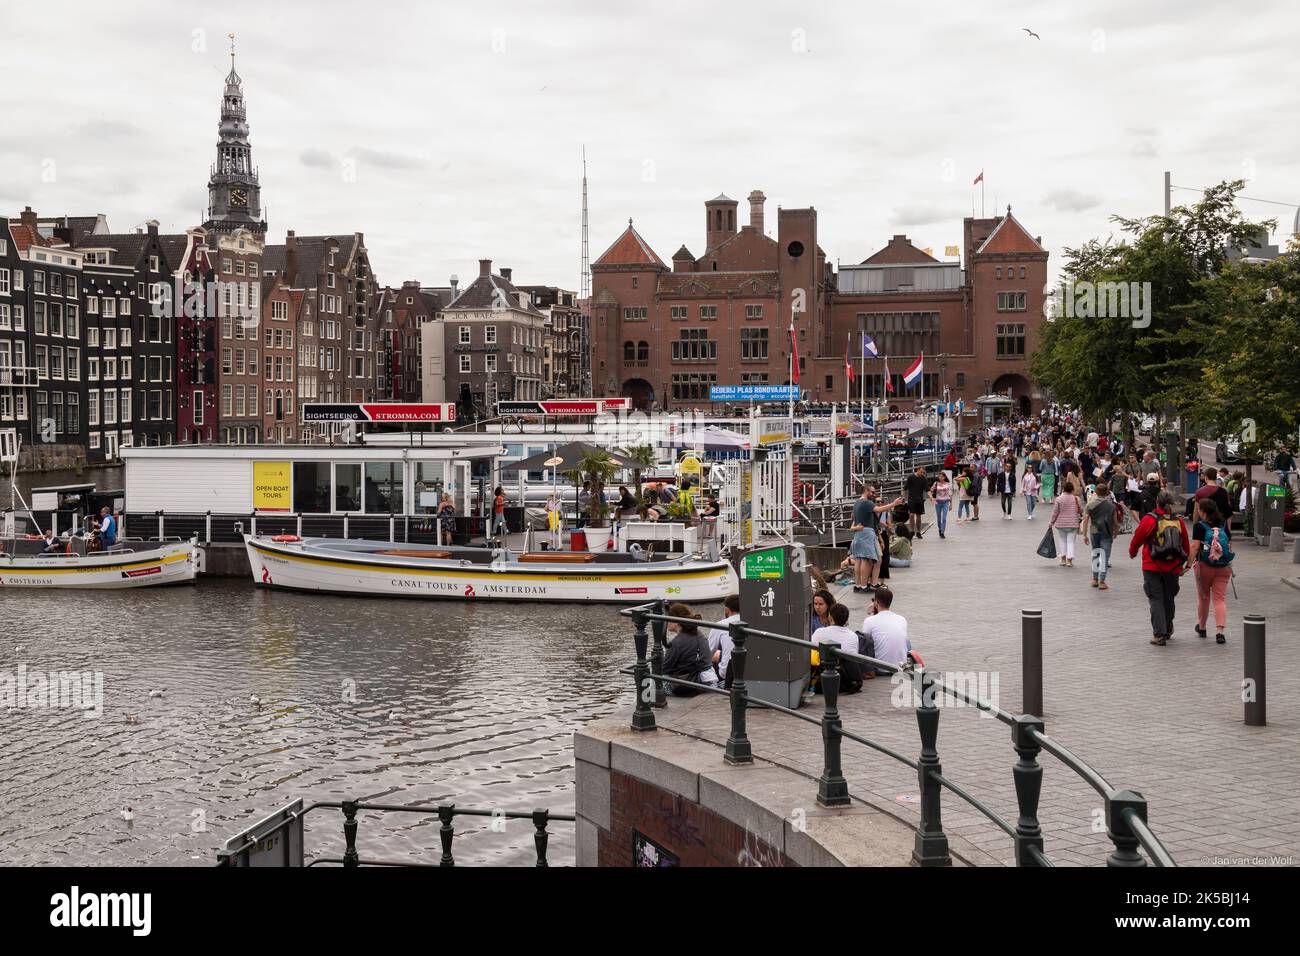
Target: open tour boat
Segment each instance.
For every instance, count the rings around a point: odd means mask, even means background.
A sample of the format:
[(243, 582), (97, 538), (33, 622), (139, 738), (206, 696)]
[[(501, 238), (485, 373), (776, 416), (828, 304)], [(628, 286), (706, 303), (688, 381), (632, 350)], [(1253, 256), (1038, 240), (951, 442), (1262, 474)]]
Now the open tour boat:
[(551, 601), (597, 603), (642, 603), (660, 598), (690, 602), (720, 601), (737, 589), (735, 573), (728, 561), (681, 554), (555, 551), (513, 552), (509, 550), (322, 538), (244, 536), (255, 583), (272, 588), (350, 595), (505, 601)]
[(170, 541), (127, 540), (103, 551), (85, 552), (86, 539), (78, 538), (60, 542), (59, 552), (47, 552), (45, 540), (38, 536), (34, 538), (0, 538), (0, 588), (44, 588), (121, 589), (193, 582), (199, 570), (200, 560), (197, 539)]

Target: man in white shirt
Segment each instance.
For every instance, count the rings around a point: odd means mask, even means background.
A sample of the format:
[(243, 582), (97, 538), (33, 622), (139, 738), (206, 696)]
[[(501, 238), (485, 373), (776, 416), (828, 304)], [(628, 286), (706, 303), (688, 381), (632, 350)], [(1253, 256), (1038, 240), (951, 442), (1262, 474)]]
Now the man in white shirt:
[(810, 640), (815, 646), (823, 643), (839, 645), (840, 649), (849, 653), (858, 653), (858, 638), (856, 633), (847, 626), (849, 611), (846, 606), (838, 603), (830, 608), (829, 613), (833, 623), (816, 629), (811, 635)]
[(890, 664), (900, 664), (904, 662), (911, 647), (908, 637), (907, 621), (904, 617), (891, 610), (893, 595), (886, 587), (876, 591), (872, 599), (872, 604), (862, 626), (862, 633), (872, 641), (874, 649), (863, 649), (867, 655)]
[(725, 600), (725, 607), (728, 613), (727, 617), (718, 622), (721, 626), (711, 629), (707, 636), (712, 661), (723, 681), (725, 686), (730, 687), (728, 671), (733, 649), (733, 642), (726, 625), (740, 620), (740, 604), (738, 595), (730, 595)]

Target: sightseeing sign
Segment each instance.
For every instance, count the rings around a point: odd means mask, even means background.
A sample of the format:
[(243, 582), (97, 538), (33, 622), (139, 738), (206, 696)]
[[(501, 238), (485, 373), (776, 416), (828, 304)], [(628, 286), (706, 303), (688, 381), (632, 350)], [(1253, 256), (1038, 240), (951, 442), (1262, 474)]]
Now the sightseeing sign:
[(596, 416), (608, 411), (627, 410), (631, 408), (631, 399), (626, 397), (596, 399), (592, 398), (564, 399), (529, 401), (501, 401), (497, 403), (497, 412), (498, 416), (513, 415), (590, 416)]
[(324, 422), (419, 423), (450, 423), (456, 420), (455, 405), (451, 403), (418, 404), (412, 403), (306, 403), (301, 406), (303, 423)]

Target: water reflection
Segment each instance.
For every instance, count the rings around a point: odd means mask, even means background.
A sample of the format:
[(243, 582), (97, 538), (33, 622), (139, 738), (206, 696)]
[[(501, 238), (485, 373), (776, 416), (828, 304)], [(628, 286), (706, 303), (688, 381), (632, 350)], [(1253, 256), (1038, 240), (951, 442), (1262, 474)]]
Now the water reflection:
[[(631, 702), (626, 680), (616, 673), (629, 655), (628, 627), (613, 608), (486, 605), (343, 599), (256, 591), (240, 582), (204, 582), (196, 587), (148, 590), (125, 594), (4, 592), (0, 670), (100, 670), (104, 676), (104, 712), (97, 720), (69, 710), (0, 709), (0, 864), (205, 864), (232, 833), (291, 800), (384, 800), (529, 810), (539, 805), (569, 813), (573, 806), (571, 735), (574, 726)], [(437, 861), (437, 818), (374, 815), (362, 818), (358, 840), (363, 854)], [(532, 862), (532, 824), (512, 821), (504, 834), (458, 819), (457, 855), (460, 862)], [(340, 855), (342, 816), (335, 811), (315, 811), (309, 818), (308, 849), (322, 855)], [(551, 844), (556, 863), (573, 859), (573, 827), (556, 824)]]

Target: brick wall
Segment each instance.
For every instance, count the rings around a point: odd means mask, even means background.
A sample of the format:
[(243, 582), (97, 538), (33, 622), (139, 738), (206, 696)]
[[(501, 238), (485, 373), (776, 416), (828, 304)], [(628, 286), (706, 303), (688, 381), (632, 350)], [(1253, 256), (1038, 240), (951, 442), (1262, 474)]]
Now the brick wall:
[(598, 865), (602, 867), (627, 867), (632, 865), (633, 829), (637, 830), (677, 856), (682, 866), (731, 866), (742, 865), (787, 866), (795, 865), (781, 852), (734, 823), (677, 794), (612, 769), (609, 773), (610, 829), (598, 828)]

